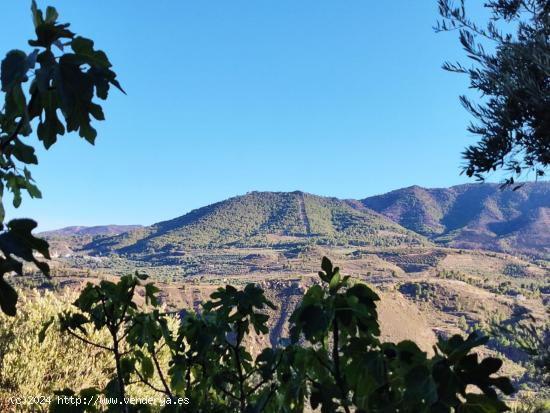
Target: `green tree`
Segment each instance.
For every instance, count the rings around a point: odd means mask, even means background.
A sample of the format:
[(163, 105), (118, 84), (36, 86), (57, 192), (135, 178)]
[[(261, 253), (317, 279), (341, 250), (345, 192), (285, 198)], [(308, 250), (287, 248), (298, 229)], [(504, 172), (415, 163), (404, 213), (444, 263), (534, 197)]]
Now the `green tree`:
[[(76, 389), (80, 395), (102, 394), (125, 397), (125, 387), (136, 380), (147, 385), (171, 402), (161, 408), (163, 412), (302, 413), (308, 404), (324, 413), (340, 412), (373, 413), (408, 412), (412, 413), (459, 412), (495, 413), (509, 410), (497, 391), (510, 395), (514, 390), (508, 378), (494, 376), (502, 365), (501, 359), (487, 358), (479, 361), (474, 349), (487, 342), (487, 338), (472, 333), (466, 340), (458, 335), (438, 341), (431, 359), (414, 342), (382, 343), (379, 339), (380, 332), (376, 307), (378, 295), (365, 284), (354, 282), (324, 257), (318, 283), (310, 288), (290, 318), (290, 337), (279, 347), (261, 349), (254, 358), (249, 349), (254, 338), (269, 333), (267, 309), (275, 309), (258, 286), (249, 283), (242, 291), (230, 286), (219, 288), (203, 306), (201, 313), (184, 315), (176, 332), (169, 330), (166, 315), (159, 311), (155, 287), (150, 283), (140, 287), (143, 276), (125, 276), (116, 283), (88, 284), (75, 303), (75, 312), (61, 314), (58, 320), (64, 330), (93, 346), (85, 333), (108, 330), (113, 344), (104, 348), (114, 356), (115, 374), (104, 389)], [(144, 288), (150, 312), (139, 308), (133, 299), (137, 288)], [(125, 404), (109, 406), (112, 411), (148, 411), (151, 406)], [(163, 345), (169, 349), (168, 369), (156, 356)], [(66, 406), (52, 404), (51, 412), (62, 412)], [(96, 406), (81, 406), (82, 411), (96, 411)], [(183, 406), (176, 401), (186, 397), (190, 404)], [(74, 395), (75, 390), (64, 390), (63, 394)], [(470, 391), (476, 386), (481, 392)]]
[(466, 164), (463, 171), (469, 176), (482, 180), (492, 171), (503, 169), (508, 173), (505, 184), (513, 184), (522, 174), (532, 172), (538, 177), (543, 176), (550, 163), (550, 0), (494, 0), (485, 2), (484, 6), (490, 10), (491, 18), (487, 24), (479, 24), (468, 17), (465, 0), (459, 0), (457, 5), (451, 0), (438, 0), (439, 8), (442, 19), (436, 26), (437, 31), (459, 31), (460, 42), (473, 65), (466, 67), (459, 63), (444, 63), (444, 69), (469, 75), (470, 88), (479, 91), (481, 103), (477, 104), (465, 96), (461, 96), (461, 102), (477, 121), (469, 126), (468, 130), (479, 137), (477, 144), (469, 146), (463, 154)]
[[(128, 336), (127, 342), (137, 347), (141, 347), (153, 342), (149, 338), (161, 339), (160, 329), (154, 329), (154, 324), (147, 323), (149, 315), (143, 312), (138, 312), (134, 297), (135, 290), (147, 276), (137, 273), (133, 275), (122, 276), (117, 283), (104, 280), (97, 285), (88, 283), (74, 304), (79, 312), (66, 312), (60, 315), (59, 322), (61, 329), (72, 336), (93, 347), (105, 350), (112, 354), (116, 371), (115, 378), (105, 387), (105, 395), (119, 397), (123, 404), (121, 410), (127, 413), (131, 410), (125, 401), (126, 395), (126, 384), (129, 380), (129, 375), (133, 370), (131, 365), (138, 360), (124, 356), (129, 353), (123, 349), (124, 339)], [(96, 331), (106, 330), (110, 338), (110, 346), (91, 341), (87, 336), (88, 331), (86, 325), (92, 325)], [(138, 358), (142, 365), (145, 378), (141, 379), (147, 383), (146, 378), (153, 367), (152, 362), (140, 351), (135, 351), (133, 356)], [(145, 284), (144, 291), (146, 303), (159, 304), (156, 295), (158, 289), (152, 284)], [(148, 348), (154, 360), (158, 363), (152, 343)]]
[[(249, 283), (241, 292), (231, 286), (218, 289), (204, 305), (202, 314), (187, 314), (175, 333), (170, 330), (167, 315), (159, 312), (158, 289), (151, 283), (140, 286), (147, 276), (140, 274), (122, 277), (117, 283), (103, 281), (98, 285), (88, 284), (74, 304), (76, 311), (60, 313), (58, 320), (61, 330), (89, 345), (106, 351), (113, 356), (115, 374), (104, 389), (88, 389), (78, 395), (101, 394), (123, 400), (127, 397), (126, 385), (138, 382), (149, 387), (167, 400), (164, 412), (192, 411), (197, 412), (264, 412), (275, 393), (274, 381), (276, 368), (281, 364), (285, 351), (266, 348), (254, 360), (244, 343), (253, 329), (256, 335), (266, 334), (268, 317), (262, 310), (275, 307), (267, 300), (259, 287)], [(110, 407), (115, 411), (148, 411), (147, 405), (136, 406), (125, 403)], [(111, 345), (90, 341), (88, 334), (107, 332), (111, 338)], [(138, 288), (142, 288), (150, 311), (138, 307), (134, 299)], [(159, 359), (160, 349), (169, 348), (169, 368)], [(58, 393), (70, 396), (76, 394), (71, 388)], [(64, 406), (53, 404), (53, 411), (63, 411)], [(186, 398), (190, 405), (180, 403)]]
[(547, 307), (547, 320), (538, 320), (531, 314), (525, 311), (515, 311), (509, 320), (495, 320), (490, 326), (492, 334), (496, 336), (500, 341), (507, 340), (529, 356), (535, 372), (535, 379), (539, 384), (540, 389), (544, 391), (546, 397), (550, 397), (550, 350), (548, 346), (550, 343), (550, 307)]
[(18, 49), (10, 50), (0, 64), (0, 78), (4, 104), (0, 112), (0, 232), (0, 280), (0, 309), (11, 316), (16, 313), (17, 292), (5, 281), (5, 275), (14, 272), (21, 275), (23, 267), (21, 260), (35, 263), (44, 274), (49, 275), (49, 266), (35, 257), (35, 251), (49, 260), (48, 243), (31, 235), (37, 224), (31, 219), (12, 220), (6, 224), (3, 203), (6, 190), (12, 191), (14, 207), (19, 207), (22, 201), (22, 191), (26, 191), (31, 198), (40, 198), (41, 194), (33, 180), (27, 165), (38, 164), (35, 148), (23, 140), (36, 130), (36, 136), (47, 150), (66, 132), (78, 132), (80, 137), (93, 144), (97, 135), (91, 119), (104, 120), (103, 108), (96, 102), (96, 98), (106, 100), (111, 84), (122, 91), (105, 53), (95, 49), (93, 41), (76, 35), (69, 30), (69, 24), (58, 23), (58, 12), (51, 6), (43, 13), (32, 0), (32, 14), (36, 37), (28, 42), (32, 49), (29, 53)]
[[(430, 360), (412, 340), (398, 343), (381, 343), (378, 338), (380, 333), (376, 308), (379, 298), (366, 284), (354, 283), (346, 276), (341, 276), (339, 268), (333, 266), (329, 259), (324, 257), (320, 274), (321, 284), (311, 287), (304, 297), (303, 301), (292, 316), (292, 339), (295, 344), (301, 336), (310, 345), (298, 346), (296, 367), (306, 376), (312, 407), (320, 406), (323, 413), (338, 411), (352, 412), (446, 412), (461, 411), (498, 412), (507, 410), (506, 405), (498, 399), (495, 387), (508, 394), (514, 391), (508, 379), (491, 377), (502, 366), (502, 360), (488, 358), (479, 362), (477, 354), (469, 352), (474, 348), (487, 342), (487, 338), (472, 334), (465, 340), (458, 335), (446, 340), (441, 338), (435, 348), (436, 354)], [(483, 394), (470, 393), (466, 390), (470, 384), (480, 388)]]

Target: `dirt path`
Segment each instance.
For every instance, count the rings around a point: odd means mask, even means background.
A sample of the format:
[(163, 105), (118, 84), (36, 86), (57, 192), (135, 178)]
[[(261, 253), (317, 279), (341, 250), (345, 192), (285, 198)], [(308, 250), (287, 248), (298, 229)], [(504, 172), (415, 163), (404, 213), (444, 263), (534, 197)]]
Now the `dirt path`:
[(306, 211), (305, 204), (304, 194), (302, 192), (299, 197), (298, 197), (300, 209), (301, 216), (305, 227), (306, 234), (309, 235), (311, 234), (311, 228), (308, 216)]

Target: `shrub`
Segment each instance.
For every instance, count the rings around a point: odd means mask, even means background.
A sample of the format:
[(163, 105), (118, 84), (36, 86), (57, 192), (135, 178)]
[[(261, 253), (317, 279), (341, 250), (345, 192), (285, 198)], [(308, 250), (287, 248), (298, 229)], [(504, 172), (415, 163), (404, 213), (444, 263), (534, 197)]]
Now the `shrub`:
[[(278, 348), (265, 348), (254, 358), (246, 344), (254, 335), (269, 334), (267, 308), (275, 308), (265, 297), (262, 289), (251, 283), (241, 290), (228, 285), (218, 289), (203, 306), (200, 314), (189, 313), (183, 317), (177, 330), (171, 329), (166, 315), (159, 311), (155, 287), (151, 284), (141, 285), (146, 277), (139, 275), (122, 277), (118, 283), (104, 281), (97, 285), (89, 284), (75, 303), (75, 312), (61, 314), (58, 320), (63, 331), (91, 342), (85, 334), (93, 330), (95, 334), (107, 331), (111, 341), (107, 346), (115, 373), (105, 387), (86, 391), (120, 398), (128, 395), (128, 383), (141, 383), (174, 403), (162, 408), (162, 412), (303, 412), (306, 406), (320, 407), (322, 412), (464, 412), (502, 412), (508, 409), (497, 392), (513, 393), (509, 378), (493, 376), (503, 364), (500, 359), (487, 358), (480, 361), (472, 350), (488, 341), (475, 332), (465, 339), (457, 335), (447, 339), (440, 338), (435, 348), (435, 355), (430, 358), (413, 342), (380, 343), (376, 302), (380, 299), (367, 285), (354, 282), (324, 257), (319, 277), (320, 283), (310, 287), (291, 317), (290, 337)], [(144, 288), (148, 307), (142, 309), (133, 300), (136, 288)], [(112, 408), (125, 412), (147, 410), (148, 406), (124, 404)], [(157, 356), (161, 349), (167, 349), (169, 362), (162, 364)], [(176, 405), (178, 398), (185, 398), (190, 405)], [(52, 412), (63, 411), (63, 406), (52, 405)]]
[[(0, 398), (7, 406), (6, 399), (10, 396), (53, 395), (54, 390), (67, 387), (78, 389), (90, 387), (104, 387), (108, 377), (112, 375), (113, 368), (105, 352), (94, 349), (66, 334), (61, 334), (58, 326), (40, 342), (38, 333), (49, 319), (59, 313), (69, 309), (72, 295), (57, 297), (51, 292), (45, 292), (42, 296), (36, 293), (21, 297), (17, 316), (10, 317), (0, 313)], [(104, 343), (107, 338), (104, 331), (89, 331), (87, 336), (100, 343)]]

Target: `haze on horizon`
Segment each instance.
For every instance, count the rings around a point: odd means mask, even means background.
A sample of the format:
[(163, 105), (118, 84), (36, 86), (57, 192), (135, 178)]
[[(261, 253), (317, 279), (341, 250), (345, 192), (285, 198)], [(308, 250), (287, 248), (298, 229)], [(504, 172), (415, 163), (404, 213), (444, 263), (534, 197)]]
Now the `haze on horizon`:
[[(275, 3), (223, 2), (158, 2), (153, 9), (127, 0), (113, 3), (106, 0), (85, 3), (66, 0), (37, 1), (40, 6), (57, 6), (63, 21), (70, 21), (75, 32), (95, 38), (98, 47), (108, 52), (128, 96), (113, 91), (105, 109), (107, 120), (97, 124), (99, 135), (94, 149), (75, 135), (66, 135), (53, 152), (39, 152), (40, 164), (31, 170), (45, 198), (38, 200), (25, 199), (20, 210), (8, 209), (8, 218), (30, 216), (38, 220), (41, 231), (72, 225), (127, 224), (149, 224), (176, 216), (202, 206), (250, 191), (303, 191), (342, 198), (362, 198), (407, 186), (444, 187), (473, 181), (459, 175), (462, 149), (474, 139), (465, 132), (469, 119), (457, 97), (466, 91), (468, 80), (441, 70), (443, 60), (464, 60), (455, 35), (435, 34), (432, 28), (437, 19), (437, 3), (400, 0), (387, 4), (359, 2), (306, 1), (298, 3), (284, 0)], [(32, 29), (28, 2), (11, 2), (3, 8), (6, 23), (0, 27), (0, 51), (4, 53), (16, 44), (25, 49)]]

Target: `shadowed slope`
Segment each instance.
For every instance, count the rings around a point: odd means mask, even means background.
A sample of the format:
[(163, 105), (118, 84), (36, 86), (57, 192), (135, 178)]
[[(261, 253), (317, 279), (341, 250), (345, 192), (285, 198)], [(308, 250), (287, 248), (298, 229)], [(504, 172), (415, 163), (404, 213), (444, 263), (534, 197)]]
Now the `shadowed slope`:
[(545, 257), (550, 251), (550, 183), (546, 182), (525, 184), (515, 192), (509, 189), (503, 190), (496, 184), (479, 184), (462, 185), (445, 189), (426, 189), (418, 187), (411, 187), (398, 190), (383, 195), (367, 198), (362, 201), (364, 205), (384, 215), (407, 228), (427, 236), (437, 242), (447, 245), (462, 248), (477, 248), (511, 252), (518, 252)]

